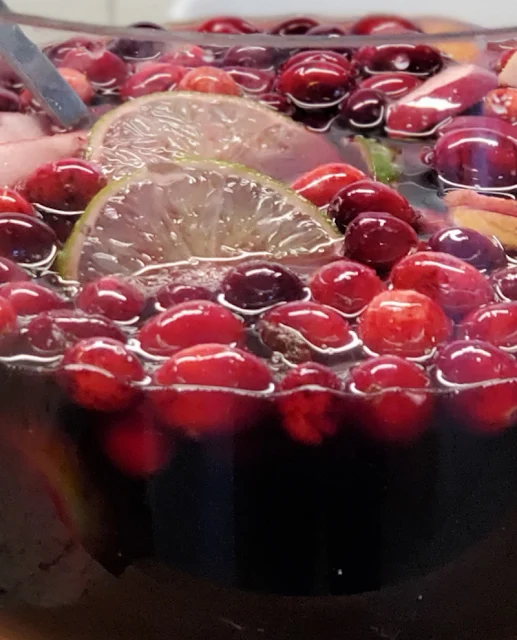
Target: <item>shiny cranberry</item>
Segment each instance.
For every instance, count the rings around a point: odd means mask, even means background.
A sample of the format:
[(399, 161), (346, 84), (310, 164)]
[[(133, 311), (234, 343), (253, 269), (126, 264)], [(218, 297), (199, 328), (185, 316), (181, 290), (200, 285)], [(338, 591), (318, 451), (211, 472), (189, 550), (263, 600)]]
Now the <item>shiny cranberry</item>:
[(4, 189), (0, 189), (0, 213), (19, 213), (33, 216), (35, 213), (34, 209), (24, 196), (22, 196), (17, 190), (7, 187), (2, 188)]
[(283, 427), (294, 440), (310, 445), (320, 444), (325, 438), (334, 435), (337, 431), (342, 415), (340, 398), (334, 391), (340, 391), (342, 387), (340, 378), (328, 368), (320, 364), (310, 362), (299, 365), (288, 372), (279, 385), (279, 391), (283, 392), (278, 399), (277, 403), (280, 413)]
[(452, 411), (468, 428), (486, 433), (496, 433), (505, 429), (513, 424), (517, 415), (517, 362), (513, 357), (488, 342), (473, 340), (463, 341), (459, 340), (451, 343), (440, 349), (435, 361), (437, 381), (449, 391), (448, 402)]
[(305, 17), (295, 17), (283, 21), (271, 29), (270, 33), (274, 35), (302, 35), (307, 33), (312, 28), (318, 26), (318, 22), (311, 18)]
[(199, 32), (227, 34), (245, 34), (258, 33), (259, 31), (256, 27), (247, 21), (241, 18), (232, 16), (222, 16), (220, 17), (212, 18), (202, 23), (197, 29)]
[(152, 305), (156, 311), (163, 311), (175, 305), (185, 302), (195, 300), (210, 300), (213, 294), (209, 290), (202, 286), (176, 283), (171, 283), (162, 286), (154, 295), (152, 301)]
[(357, 35), (366, 35), (384, 33), (400, 33), (406, 31), (422, 31), (416, 24), (405, 18), (396, 15), (384, 14), (373, 14), (365, 16), (353, 23), (351, 27), (351, 33)]
[(291, 101), (287, 97), (275, 92), (271, 92), (260, 95), (260, 102), (279, 112), (292, 117), (295, 112), (295, 108)]
[(430, 389), (430, 380), (421, 367), (396, 355), (384, 355), (365, 361), (352, 369), (347, 382), (347, 389), (356, 396), (354, 400), (355, 416), (361, 426), (376, 439), (386, 441), (407, 442), (415, 439), (423, 433), (429, 424), (434, 404)]
[[(110, 50), (122, 58), (129, 61), (138, 60), (153, 59), (160, 55), (165, 46), (163, 42), (141, 40), (139, 39), (122, 38), (112, 41), (109, 45)], [(130, 25), (131, 28), (137, 28), (157, 30), (164, 30), (164, 27), (154, 23), (148, 22), (141, 22)]]
[(49, 354), (61, 353), (68, 347), (83, 339), (101, 337), (117, 340), (123, 344), (126, 340), (124, 334), (113, 322), (102, 316), (87, 315), (80, 311), (63, 309), (39, 313), (28, 323), (26, 336), (30, 345), (37, 351)]
[(245, 67), (225, 67), (226, 72), (247, 94), (262, 94), (271, 90), (274, 82), (274, 75), (270, 72), (258, 69), (253, 69)]
[(226, 275), (221, 284), (221, 290), (226, 302), (241, 309), (248, 310), (259, 310), (283, 302), (292, 301), (303, 298), (305, 294), (303, 284), (297, 275), (282, 265), (267, 262), (251, 261), (234, 268)]
[(327, 62), (331, 64), (336, 64), (344, 69), (351, 72), (353, 68), (351, 64), (345, 56), (335, 51), (311, 49), (300, 51), (290, 56), (281, 66), (281, 72), (285, 71), (290, 68), (302, 63), (323, 63)]
[(417, 217), (415, 211), (406, 199), (394, 189), (382, 183), (370, 180), (359, 180), (339, 190), (330, 203), (327, 211), (329, 216), (334, 220), (337, 226), (343, 233), (346, 229), (347, 225), (361, 213), (366, 212), (384, 212), (392, 215), (411, 225), (415, 223)]
[(379, 270), (387, 270), (396, 262), (415, 249), (418, 243), (418, 238), (413, 228), (403, 221), (387, 213), (371, 212), (365, 212), (358, 215), (348, 226), (344, 238), (344, 256), (371, 266)]
[(321, 267), (312, 275), (309, 281), (310, 290), (315, 301), (333, 307), (348, 316), (354, 316), (360, 313), (369, 303), (373, 298), (383, 290), (384, 286), (374, 270), (360, 263), (349, 260), (337, 260)]
[(365, 79), (360, 83), (359, 88), (364, 89), (371, 89), (380, 92), (387, 98), (393, 100), (400, 99), (418, 87), (422, 84), (422, 80), (416, 76), (409, 73), (401, 72), (395, 72), (391, 73), (386, 73), (375, 75)]
[(493, 300), (493, 293), (489, 281), (475, 268), (466, 262), (450, 254), (424, 251), (416, 253), (401, 260), (392, 270), (391, 279), (393, 286), (397, 289), (412, 289), (428, 296), (443, 308), (447, 314), (453, 317), (461, 317), (473, 310)]
[(45, 47), (43, 51), (51, 60), (56, 65), (60, 65), (67, 54), (72, 50), (83, 48), (89, 51), (95, 51), (104, 48), (103, 42), (99, 40), (93, 40), (89, 38), (81, 36), (76, 36), (59, 43)]
[(121, 86), (128, 74), (128, 70), (127, 66), (121, 58), (110, 51), (103, 48), (91, 50), (85, 47), (77, 47), (79, 48), (69, 50), (63, 57), (61, 65), (65, 67), (75, 69), (85, 74), (88, 79), (97, 90), (112, 90)]
[(25, 181), (23, 192), (26, 198), (34, 204), (60, 211), (83, 211), (92, 199), (106, 184), (106, 179), (96, 166), (84, 160), (76, 158), (67, 158), (46, 164), (35, 170)]
[(257, 69), (268, 69), (273, 67), (275, 60), (275, 52), (270, 48), (261, 46), (245, 45), (231, 47), (225, 54), (222, 62), (224, 66), (232, 66), (249, 67)]
[[(263, 397), (235, 393), (231, 390), (237, 390), (263, 393), (272, 387), (272, 377), (265, 363), (250, 353), (224, 345), (214, 344), (201, 344), (181, 351), (172, 357), (159, 367), (154, 377), (154, 383), (164, 388), (160, 390), (154, 390), (149, 394), (158, 414), (167, 426), (194, 434), (227, 433), (252, 425), (259, 419), (265, 408)], [(196, 385), (200, 390), (175, 390), (174, 385)], [(203, 391), (203, 387), (210, 387), (210, 390)], [(213, 390), (216, 386), (221, 390)]]
[(325, 61), (318, 62), (303, 62), (288, 68), (279, 75), (276, 85), (276, 90), (281, 93), (287, 95), (300, 107), (327, 106), (337, 104), (348, 94), (353, 83), (352, 72), (337, 64)]
[(127, 322), (133, 321), (138, 318), (144, 307), (144, 295), (136, 286), (116, 276), (104, 276), (85, 285), (76, 299), (76, 307), (90, 314), (100, 314), (114, 321)]
[(17, 264), (11, 260), (4, 258), (0, 257), (0, 285), (9, 282), (23, 282), (29, 280), (28, 274)]
[(159, 57), (158, 62), (172, 64), (189, 68), (207, 65), (211, 61), (210, 54), (200, 47), (195, 45), (181, 45), (173, 50), (166, 52)]
[(170, 436), (156, 427), (152, 414), (147, 408), (143, 409), (139, 407), (136, 411), (133, 409), (109, 418), (109, 424), (100, 431), (101, 448), (114, 466), (125, 475), (136, 477), (146, 477), (152, 475), (165, 468), (171, 460), (174, 450)]
[(241, 90), (238, 85), (230, 75), (223, 70), (210, 66), (204, 66), (191, 69), (183, 76), (178, 85), (178, 89), (188, 91), (194, 91), (208, 93), (214, 93), (230, 95), (241, 95)]
[(281, 352), (291, 362), (305, 362), (313, 359), (318, 352), (329, 353), (345, 351), (353, 345), (354, 341), (348, 322), (338, 313), (329, 307), (313, 302), (303, 302), (288, 302), (274, 307), (264, 313), (257, 324), (257, 330), (262, 340), (271, 350)]
[(486, 129), (495, 131), (511, 138), (515, 138), (516, 134), (516, 130), (512, 124), (493, 116), (473, 115), (468, 115), (464, 116), (457, 116), (450, 119), (440, 125), (436, 132), (437, 136), (441, 137), (453, 130), (465, 129), (478, 130), (482, 130)]
[(489, 304), (468, 314), (462, 321), (457, 328), (457, 337), (461, 339), (473, 339), (484, 340), (498, 347), (513, 351), (517, 349), (517, 302), (503, 302)]
[(0, 348), (4, 349), (4, 348), (12, 345), (18, 335), (17, 320), (17, 315), (10, 301), (0, 296)]
[(291, 188), (300, 195), (309, 200), (314, 204), (319, 207), (328, 205), (338, 191), (346, 186), (363, 179), (366, 177), (364, 173), (350, 164), (342, 163), (331, 163), (329, 164), (321, 165), (312, 170), (305, 173), (299, 177), (291, 184)]
[(507, 268), (500, 269), (494, 272), (491, 276), (490, 280), (497, 297), (502, 300), (509, 301), (517, 301), (517, 267), (505, 267)]
[(440, 71), (443, 65), (443, 60), (439, 51), (427, 45), (399, 44), (395, 45), (388, 44), (375, 47), (362, 47), (353, 58), (365, 73), (370, 74), (389, 72), (404, 72), (413, 74), (420, 77), (428, 77)]
[(293, 117), (296, 121), (303, 123), (307, 130), (319, 133), (326, 133), (330, 131), (332, 124), (336, 121), (338, 116), (335, 108), (319, 108), (306, 110), (298, 109)]
[(130, 76), (120, 89), (120, 95), (125, 99), (135, 98), (157, 92), (167, 91), (175, 88), (187, 71), (184, 67), (168, 63), (160, 63), (151, 63), (138, 71), (134, 75)]
[(5, 112), (14, 112), (19, 111), (20, 107), (20, 101), (18, 96), (16, 93), (5, 88), (0, 87), (0, 111)]
[(366, 129), (370, 129), (383, 126), (386, 108), (386, 100), (382, 93), (376, 90), (360, 88), (354, 91), (347, 100), (340, 105), (340, 118), (352, 128), (361, 130)]
[(182, 349), (202, 343), (213, 343), (233, 345), (239, 345), (244, 340), (244, 326), (241, 320), (220, 304), (204, 300), (194, 300), (179, 304), (170, 308), (147, 321), (137, 334), (142, 349), (149, 354), (160, 356), (169, 356)]
[(63, 298), (54, 291), (50, 289), (33, 282), (18, 281), (2, 284), (0, 287), (0, 297), (8, 299), (18, 316), (33, 315), (46, 311), (65, 308), (69, 305), (68, 301)]
[(380, 293), (370, 303), (359, 319), (358, 329), (359, 335), (368, 349), (374, 353), (398, 355), (402, 357), (419, 358), (430, 354), (437, 345), (448, 339), (452, 328), (451, 322), (436, 303), (428, 297), (415, 291), (405, 290), (394, 290)]
[(2, 213), (0, 217), (0, 256), (8, 258), (15, 262), (30, 265), (34, 265), (53, 260), (55, 256), (57, 239), (53, 230), (46, 224), (34, 217), (30, 217), (25, 214), (14, 214)]
[(119, 341), (106, 338), (92, 338), (81, 340), (67, 350), (63, 358), (58, 378), (61, 385), (70, 396), (74, 402), (83, 407), (100, 411), (117, 411), (128, 407), (139, 394), (135, 384), (142, 381), (144, 377), (144, 372), (141, 364), (137, 358)]
[(486, 188), (507, 188), (517, 184), (517, 142), (495, 131), (486, 129), (478, 130), (467, 130), (453, 130), (439, 138), (434, 148), (431, 159), (431, 164), (445, 182), (456, 185)]
[(506, 262), (506, 256), (503, 247), (497, 240), (472, 229), (460, 227), (448, 227), (435, 233), (429, 240), (429, 245), (432, 250), (450, 254), (467, 262), (478, 269), (491, 269), (503, 266)]

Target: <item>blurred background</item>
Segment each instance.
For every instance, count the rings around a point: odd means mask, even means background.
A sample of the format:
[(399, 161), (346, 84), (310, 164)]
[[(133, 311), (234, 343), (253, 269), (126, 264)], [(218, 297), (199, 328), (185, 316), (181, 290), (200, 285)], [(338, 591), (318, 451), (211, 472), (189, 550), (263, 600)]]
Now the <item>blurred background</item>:
[[(292, 14), (300, 13), (307, 14), (352, 15), (357, 14), (358, 5), (348, 7), (340, 0), (300, 0), (264, 0), (260, 3), (253, 3), (248, 0), (95, 0), (63, 2), (63, 0), (9, 0), (12, 10), (40, 15), (100, 23), (125, 24), (141, 20), (165, 21), (173, 17), (178, 20), (217, 14), (265, 15)], [(471, 0), (435, 0), (431, 3), (421, 3), (414, 0), (369, 0), (362, 0), (360, 7), (360, 14), (376, 11), (414, 15), (422, 14), (452, 17), (485, 26), (512, 26), (517, 23), (514, 0), (482, 0), (478, 3)]]

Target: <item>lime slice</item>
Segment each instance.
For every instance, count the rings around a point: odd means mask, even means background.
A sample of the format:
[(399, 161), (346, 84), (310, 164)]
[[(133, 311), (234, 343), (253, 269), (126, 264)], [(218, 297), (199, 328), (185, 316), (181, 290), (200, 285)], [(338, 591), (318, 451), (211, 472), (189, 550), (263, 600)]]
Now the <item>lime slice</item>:
[(397, 162), (397, 151), (374, 139), (358, 135), (351, 140), (349, 144), (359, 149), (364, 161), (368, 167), (367, 172), (376, 180), (388, 184), (399, 179), (401, 174), (401, 169)]
[(109, 112), (98, 121), (91, 131), (87, 153), (88, 159), (101, 164), (106, 174), (113, 177), (120, 177), (141, 168), (154, 161), (169, 161), (182, 157), (200, 156), (244, 164), (282, 181), (289, 182), (300, 174), (321, 164), (340, 161), (337, 149), (322, 136), (308, 130), (302, 125), (264, 105), (247, 98), (191, 92), (168, 92), (151, 94), (129, 102)]
[(113, 181), (93, 199), (74, 229), (59, 259), (58, 268), (63, 276), (83, 282), (99, 276), (114, 273), (128, 275), (154, 265), (201, 259), (233, 260), (259, 254), (278, 260), (306, 262), (334, 255), (341, 236), (321, 211), (280, 183), (247, 167), (210, 160), (188, 159), (173, 163), (155, 163), (124, 179)]

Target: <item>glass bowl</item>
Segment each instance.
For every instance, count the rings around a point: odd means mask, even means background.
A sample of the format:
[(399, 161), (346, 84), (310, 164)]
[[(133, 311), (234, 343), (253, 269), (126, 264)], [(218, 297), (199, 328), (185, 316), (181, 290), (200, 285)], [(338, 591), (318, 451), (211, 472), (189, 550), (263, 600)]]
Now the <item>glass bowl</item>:
[[(13, 15), (54, 62), (91, 109), (92, 131), (61, 132), (7, 67), (1, 68), (0, 166), (0, 322), (2, 448), (0, 584), (11, 601), (43, 606), (80, 602), (107, 584), (127, 616), (142, 615), (162, 635), (175, 629), (185, 637), (314, 638), (446, 638), (511, 637), (517, 603), (515, 570), (517, 415), (517, 204), (517, 47), (514, 29), (481, 30), (445, 20), (374, 19), (318, 25), (315, 18), (261, 21), (226, 18), (163, 30), (150, 24), (124, 29)], [(136, 571), (148, 577), (131, 591)]]

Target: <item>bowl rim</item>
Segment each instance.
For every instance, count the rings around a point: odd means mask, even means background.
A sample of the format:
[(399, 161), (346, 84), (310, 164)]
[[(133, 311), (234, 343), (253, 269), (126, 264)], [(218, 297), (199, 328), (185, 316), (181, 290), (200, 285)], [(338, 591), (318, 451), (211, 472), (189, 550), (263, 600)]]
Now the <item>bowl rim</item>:
[[(204, 20), (187, 23), (166, 23), (167, 30), (126, 27), (50, 18), (27, 13), (7, 12), (0, 12), (0, 23), (17, 24), (22, 26), (50, 30), (71, 32), (109, 38), (125, 38), (144, 41), (164, 42), (177, 45), (220, 46), (252, 45), (284, 49), (306, 48), (310, 42), (310, 49), (328, 49), (396, 44), (427, 44), (479, 40), (481, 45), (491, 40), (498, 41), (513, 40), (517, 49), (517, 26), (511, 27), (483, 28), (468, 24), (466, 30), (436, 32), (430, 33), (412, 32), (397, 34), (375, 35), (347, 35), (335, 37), (298, 35), (294, 36), (276, 35), (267, 33), (245, 34), (220, 34), (199, 32), (191, 29)], [(278, 16), (278, 20), (286, 20), (297, 15)], [(339, 21), (350, 23), (351, 18), (343, 18)], [(324, 17), (335, 22), (336, 18)], [(245, 17), (245, 20), (253, 21), (253, 18)], [(264, 17), (256, 21), (265, 22)]]

